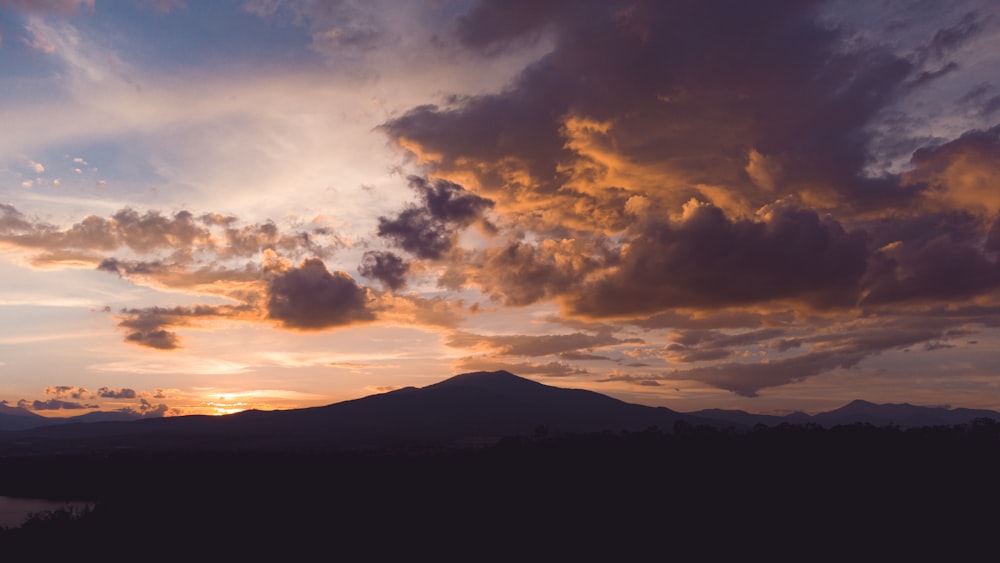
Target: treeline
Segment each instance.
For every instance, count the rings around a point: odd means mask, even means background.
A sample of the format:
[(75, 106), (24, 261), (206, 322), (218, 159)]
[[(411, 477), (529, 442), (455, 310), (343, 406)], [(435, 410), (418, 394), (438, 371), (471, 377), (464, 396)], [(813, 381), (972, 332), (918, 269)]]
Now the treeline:
[(95, 501), (95, 510), (79, 514), (44, 514), (20, 529), (0, 531), (3, 553), (44, 551), (50, 556), (86, 553), (85, 546), (100, 546), (105, 559), (120, 553), (133, 558), (144, 550), (161, 557), (249, 556), (255, 560), (270, 554), (287, 561), (322, 548), (328, 559), (382, 559), (402, 555), (477, 560), (509, 559), (663, 560), (678, 554), (701, 554), (696, 560), (753, 555), (811, 560), (849, 558), (899, 560), (911, 556), (960, 558), (962, 552), (992, 545), (1000, 518), (1000, 422), (980, 419), (964, 426), (904, 429), (859, 424), (832, 428), (786, 425), (741, 432), (679, 424), (668, 432), (653, 428), (645, 432), (551, 435), (542, 427), (531, 437), (506, 438), (491, 446), (478, 448), (357, 452), (317, 451), (145, 454), (96, 452), (88, 456), (7, 458), (0, 460), (0, 494)]

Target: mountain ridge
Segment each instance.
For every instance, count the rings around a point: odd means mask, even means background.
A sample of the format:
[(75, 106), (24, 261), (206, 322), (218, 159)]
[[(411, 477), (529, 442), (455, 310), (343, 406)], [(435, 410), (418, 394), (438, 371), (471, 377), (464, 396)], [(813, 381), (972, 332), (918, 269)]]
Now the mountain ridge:
[(782, 416), (755, 414), (739, 410), (709, 409), (687, 412), (630, 403), (594, 391), (551, 386), (501, 370), (462, 373), (423, 387), (409, 387), (317, 407), (272, 411), (250, 410), (223, 416), (191, 415), (163, 418), (144, 418), (120, 412), (94, 413), (66, 419), (48, 419), (21, 408), (5, 407), (0, 414), (0, 451), (16, 443), (28, 448), (42, 446), (55, 449), (75, 447), (174, 448), (244, 447), (249, 448), (316, 447), (376, 448), (421, 444), (448, 445), (487, 443), (508, 436), (613, 431), (636, 431), (654, 428), (670, 432), (677, 422), (746, 431), (758, 425), (813, 424), (827, 427), (854, 423), (907, 427), (964, 424), (976, 418), (1000, 419), (999, 412), (980, 409), (950, 409), (909, 405), (905, 403), (881, 405), (858, 399), (836, 409), (812, 415), (800, 412)]

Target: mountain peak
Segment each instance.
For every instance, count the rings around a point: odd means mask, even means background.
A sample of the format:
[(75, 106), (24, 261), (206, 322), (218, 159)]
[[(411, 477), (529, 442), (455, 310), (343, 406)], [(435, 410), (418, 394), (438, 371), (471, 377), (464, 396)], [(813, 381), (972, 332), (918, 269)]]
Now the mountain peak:
[(852, 401), (836, 410), (842, 410), (849, 409), (853, 410), (862, 409), (868, 409), (878, 407), (879, 405), (875, 403), (860, 399), (856, 399)]
[(439, 382), (433, 385), (473, 384), (480, 383), (493, 383), (503, 381), (532, 381), (505, 370), (499, 370), (497, 371), (481, 371), (459, 374)]
[(13, 416), (35, 418), (45, 418), (40, 415), (20, 406), (11, 406), (4, 404), (0, 404), (0, 414)]
[(556, 389), (536, 381), (519, 376), (504, 370), (497, 371), (479, 371), (460, 374), (423, 388), (425, 390), (455, 389), (460, 388), (471, 389), (521, 398), (535, 397), (549, 393)]

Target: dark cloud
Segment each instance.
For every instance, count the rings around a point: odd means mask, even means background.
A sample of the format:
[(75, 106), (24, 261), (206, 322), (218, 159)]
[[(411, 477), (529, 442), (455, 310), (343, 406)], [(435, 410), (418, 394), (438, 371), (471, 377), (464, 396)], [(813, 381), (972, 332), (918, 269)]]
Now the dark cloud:
[(992, 116), (992, 114), (1000, 110), (1000, 95), (996, 95), (984, 101), (981, 109), (981, 113), (983, 117), (987, 117)]
[(657, 313), (645, 318), (629, 319), (627, 323), (646, 329), (670, 328), (683, 329), (742, 329), (757, 328), (761, 326), (775, 326), (788, 325), (795, 322), (796, 316), (793, 311), (783, 311), (763, 313), (730, 308), (723, 310), (682, 310), (674, 309)]
[(643, 341), (635, 338), (619, 339), (608, 333), (592, 335), (581, 333), (558, 335), (505, 335), (491, 336), (460, 332), (456, 332), (448, 337), (445, 342), (448, 346), (489, 350), (500, 356), (517, 356), (536, 357), (568, 353), (629, 343), (640, 343)]
[(178, 335), (174, 332), (161, 329), (160, 330), (142, 331), (137, 331), (127, 334), (125, 338), (126, 342), (152, 348), (164, 350), (171, 350), (180, 348), (180, 340)]
[(589, 250), (572, 239), (542, 241), (537, 245), (519, 241), (512, 242), (504, 246), (473, 253), (465, 257), (462, 264), (454, 266), (451, 276), (442, 278), (443, 286), (458, 288), (471, 281), (493, 298), (503, 301), (507, 305), (521, 306), (561, 295), (569, 291), (587, 275), (597, 269), (606, 258), (598, 253), (604, 249)]
[(693, 348), (681, 345), (673, 344), (665, 347), (665, 357), (674, 362), (683, 363), (691, 363), (724, 359), (733, 355), (733, 351), (725, 348)]
[(409, 270), (409, 264), (394, 253), (386, 251), (366, 251), (358, 268), (358, 272), (365, 277), (378, 280), (387, 288), (394, 291), (403, 288), (406, 284), (406, 275)]
[(716, 387), (732, 391), (739, 395), (753, 397), (763, 388), (781, 386), (839, 368), (850, 368), (855, 366), (867, 355), (861, 352), (831, 352), (815, 352), (791, 358), (751, 363), (729, 363), (688, 369), (670, 373), (670, 379), (687, 379), (700, 381)]
[(952, 26), (940, 29), (935, 33), (931, 40), (921, 51), (920, 55), (925, 58), (943, 58), (983, 31), (983, 23), (980, 17), (973, 11), (964, 15), (960, 21)]
[(466, 14), (459, 18), (456, 33), (458, 40), (465, 46), (486, 53), (495, 53), (503, 49), (516, 39), (523, 38), (528, 40), (537, 39), (541, 32), (570, 2), (563, 0), (554, 0), (546, 2), (536, 2), (520, 0), (514, 0), (507, 2), (480, 2)]
[(675, 332), (669, 336), (672, 341), (686, 347), (728, 347), (752, 345), (784, 335), (787, 331), (780, 329), (765, 329), (732, 334), (714, 330), (702, 330), (696, 329)]
[(72, 410), (95, 409), (99, 408), (99, 405), (91, 404), (85, 404), (72, 401), (67, 401), (59, 399), (51, 399), (44, 401), (36, 400), (30, 403), (25, 400), (18, 401), (18, 406), (22, 408), (28, 408), (32, 410)]
[(269, 317), (280, 322), (286, 328), (305, 330), (319, 330), (375, 320), (375, 315), (369, 306), (373, 299), (368, 289), (358, 285), (349, 274), (339, 271), (331, 273), (321, 259), (305, 259), (298, 267), (271, 274), (266, 308)]
[(156, 261), (122, 260), (115, 258), (107, 258), (102, 260), (97, 266), (97, 270), (118, 275), (120, 277), (125, 278), (135, 276), (142, 276), (161, 277), (166, 274), (171, 270), (171, 265)]
[(47, 395), (51, 395), (57, 398), (69, 397), (78, 400), (88, 398), (92, 396), (91, 392), (87, 388), (72, 386), (49, 386), (43, 391)]
[(610, 357), (601, 355), (575, 352), (565, 352), (559, 354), (560, 358), (571, 361), (612, 361)]
[(728, 358), (740, 351), (750, 349), (757, 349), (767, 346), (767, 341), (783, 336), (787, 331), (783, 329), (769, 329), (755, 330), (732, 334), (714, 330), (701, 329), (678, 331), (670, 334), (670, 339), (674, 342), (664, 348), (664, 357), (672, 362), (685, 363), (719, 360)]
[(959, 65), (954, 62), (950, 62), (938, 69), (925, 71), (918, 73), (908, 85), (912, 88), (917, 88), (923, 86), (927, 83), (941, 78), (959, 69)]
[(412, 207), (403, 211), (393, 219), (379, 217), (378, 236), (390, 239), (399, 247), (421, 258), (430, 259), (435, 259), (439, 258), (452, 247), (453, 229), (443, 222), (435, 220), (426, 209)]
[(103, 398), (122, 399), (133, 399), (137, 397), (137, 393), (133, 389), (127, 388), (122, 388), (117, 390), (106, 387), (101, 387), (98, 391), (98, 396)]
[(494, 206), (494, 202), (476, 195), (466, 190), (460, 185), (441, 179), (437, 179), (432, 182), (424, 178), (416, 176), (409, 176), (408, 180), (410, 188), (418, 193), (428, 212), (436, 219), (451, 224), (462, 226), (467, 226), (483, 218), (484, 213)]
[[(504, 1), (482, 2), (459, 22), (457, 34), (469, 47), (487, 51), (523, 35), (549, 29), (556, 44), (552, 52), (527, 68), (501, 93), (457, 99), (448, 107), (422, 106), (384, 124), (383, 129), (438, 171), (475, 176), (485, 193), (509, 206), (527, 205), (543, 208), (570, 187), (593, 196), (627, 178), (626, 190), (678, 204), (699, 193), (735, 204), (742, 201), (752, 210), (783, 195), (801, 195), (801, 190), (861, 207), (908, 195), (864, 179), (870, 125), (882, 109), (897, 98), (915, 66), (878, 48), (848, 45), (838, 29), (824, 25), (816, 19), (817, 2), (774, 0), (757, 3), (722, 0), (706, 2), (559, 2), (512, 7)], [(576, 215), (571, 204), (563, 215)]]
[(132, 407), (125, 407), (118, 410), (145, 418), (159, 418), (168, 415), (178, 415), (182, 413), (177, 409), (171, 408), (167, 405), (162, 403), (154, 404), (141, 397), (139, 405)]
[(599, 382), (624, 382), (639, 386), (643, 386), (656, 387), (661, 386), (661, 383), (653, 377), (638, 375), (634, 375), (630, 373), (615, 370), (602, 379), (596, 380)]
[[(495, 202), (502, 228), (513, 231), (503, 246), (455, 254), (439, 284), (455, 290), (470, 284), (509, 306), (557, 298), (566, 314), (626, 322), (645, 328), (753, 329), (796, 325), (796, 311), (834, 314), (861, 306), (888, 315), (888, 305), (980, 297), (996, 289), (995, 261), (981, 246), (1000, 208), (996, 193), (996, 131), (986, 131), (943, 146), (932, 139), (899, 139), (910, 147), (935, 141), (941, 145), (917, 151), (907, 174), (870, 175), (878, 128), (893, 103), (961, 68), (946, 57), (982, 31), (984, 19), (974, 14), (942, 26), (906, 58), (818, 18), (821, 2), (769, 1), (759, 4), (723, 0), (706, 2), (480, 2), (458, 20), (455, 36), (463, 47), (488, 55), (544, 36), (554, 47), (498, 93), (449, 98), (439, 106), (421, 105), (383, 124), (382, 130), (440, 178), (464, 178), (474, 192)], [(435, 229), (429, 212), (412, 214), (404, 223), (426, 238), (411, 238), (410, 248), (432, 248), (425, 256), (441, 257), (454, 248), (447, 229)], [(741, 345), (720, 341), (667, 349), (678, 362), (727, 359)], [(803, 340), (774, 335), (747, 345), (757, 352), (789, 352)], [(987, 84), (975, 97), (980, 104), (992, 94)], [(986, 244), (1000, 247), (998, 234)]]
[[(749, 397), (756, 396), (760, 390), (790, 384), (838, 369), (853, 368), (866, 358), (892, 350), (906, 350), (912, 345), (925, 343), (925, 351), (948, 346), (947, 340), (962, 336), (967, 330), (954, 328), (981, 321), (976, 311), (954, 312), (940, 316), (928, 311), (923, 311), (919, 325), (905, 318), (871, 319), (855, 321), (831, 320), (811, 328), (812, 334), (795, 340), (773, 339), (774, 345), (783, 351), (804, 348), (805, 352), (792, 356), (763, 358), (756, 361), (736, 361), (668, 371), (655, 372), (613, 379), (639, 383), (650, 381), (693, 380)], [(747, 342), (767, 342), (769, 336), (778, 336), (778, 332), (767, 334), (763, 331), (735, 336)], [(693, 353), (722, 351), (726, 348), (693, 348)], [(720, 336), (716, 334), (708, 336), (709, 340)], [(705, 341), (696, 337), (693, 342)]]
[(993, 215), (1000, 211), (1000, 195), (995, 188), (1000, 179), (1000, 175), (997, 171), (1000, 164), (1000, 125), (989, 129), (968, 131), (958, 138), (938, 146), (924, 147), (914, 152), (911, 159), (913, 170), (905, 174), (903, 179), (905, 183), (919, 187), (927, 206), (934, 210), (964, 210), (968, 212)]
[(189, 326), (200, 321), (228, 318), (236, 319), (255, 314), (253, 309), (250, 305), (234, 306), (219, 306), (198, 305), (189, 307), (155, 307), (123, 309), (120, 314), (118, 326), (126, 330), (125, 342), (162, 350), (172, 350), (180, 347), (179, 335), (169, 329), (173, 327)]
[(1000, 287), (1000, 268), (995, 259), (986, 256), (978, 246), (962, 243), (944, 235), (917, 246), (898, 245), (879, 253), (866, 279), (867, 293), (862, 301), (863, 305), (880, 305), (893, 302), (927, 300), (953, 300), (973, 297)]
[(859, 282), (866, 269), (868, 253), (865, 234), (856, 232), (847, 232), (835, 221), (821, 218), (813, 211), (779, 207), (767, 221), (729, 220), (720, 209), (707, 205), (689, 207), (686, 219), (677, 224), (653, 223), (647, 225), (631, 239), (619, 267), (612, 273), (581, 288), (579, 294), (566, 297), (569, 312), (595, 317), (646, 316), (676, 307), (696, 307), (717, 308), (780, 300), (793, 299), (820, 307), (836, 304), (853, 305), (858, 296)]
[(410, 175), (408, 184), (419, 196), (422, 205), (411, 205), (393, 218), (379, 217), (378, 236), (390, 239), (399, 247), (421, 258), (436, 259), (452, 248), (455, 237), (460, 229), (478, 222), (490, 230), (495, 229), (483, 216), (493, 206), (493, 202), (466, 191), (462, 186), (442, 179), (431, 182), (424, 178)]

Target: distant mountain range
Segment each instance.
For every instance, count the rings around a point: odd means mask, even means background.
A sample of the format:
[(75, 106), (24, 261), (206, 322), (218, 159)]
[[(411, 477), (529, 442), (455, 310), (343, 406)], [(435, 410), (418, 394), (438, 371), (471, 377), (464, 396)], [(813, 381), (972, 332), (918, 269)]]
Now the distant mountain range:
[(63, 418), (47, 417), (43, 416), (24, 408), (5, 405), (0, 405), (0, 432), (26, 430), (41, 427), (77, 423), (85, 423), (115, 421), (129, 421), (141, 418), (138, 414), (120, 411), (98, 411), (76, 416)]
[(835, 410), (814, 415), (795, 413), (783, 417), (714, 409), (683, 413), (666, 408), (633, 404), (591, 391), (548, 386), (504, 371), (465, 373), (422, 388), (411, 387), (320, 407), (278, 411), (246, 411), (230, 415), (145, 418), (123, 412), (98, 412), (62, 419), (47, 418), (23, 409), (0, 405), (0, 454), (59, 452), (102, 449), (271, 449), (333, 447), (357, 449), (423, 445), (433, 446), (489, 443), (506, 436), (540, 436), (559, 433), (638, 431), (654, 427), (669, 432), (678, 421), (721, 428), (749, 429), (757, 425), (812, 424), (828, 427), (859, 422), (882, 426), (914, 427), (964, 424), (976, 418), (1000, 419), (997, 411), (926, 407), (903, 404), (876, 404), (858, 400)]

